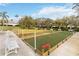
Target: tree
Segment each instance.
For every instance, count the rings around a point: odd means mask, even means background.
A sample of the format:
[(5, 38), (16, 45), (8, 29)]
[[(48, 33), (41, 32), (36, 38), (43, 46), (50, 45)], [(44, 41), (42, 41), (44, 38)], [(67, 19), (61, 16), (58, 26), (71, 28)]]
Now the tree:
[(15, 15), (16, 19), (20, 16), (19, 15)]
[(77, 17), (79, 17), (79, 3), (74, 3), (72, 9), (76, 10), (75, 11), (76, 14), (77, 12)]
[(19, 17), (19, 15), (15, 15), (15, 17)]
[(18, 18), (20, 16), (16, 14), (15, 16), (17, 21)]
[(53, 20), (49, 18), (37, 18), (36, 20), (35, 18), (36, 26), (39, 28), (45, 28), (49, 29), (52, 28), (53, 24)]
[(49, 18), (46, 18), (45, 23), (46, 28), (48, 29), (52, 28), (53, 24), (53, 20)]
[(29, 16), (24, 16), (23, 19), (22, 17), (20, 21), (19, 19), (19, 23), (20, 27), (25, 28), (31, 28), (35, 27), (35, 22), (33, 18)]
[(78, 15), (75, 17), (75, 18), (77, 22), (76, 23), (78, 27), (79, 25), (79, 3), (74, 3), (72, 9), (74, 9), (76, 14)]
[(59, 19), (56, 19), (55, 22), (55, 26), (59, 28), (60, 29), (62, 29), (60, 28), (64, 26), (64, 22), (63, 18)]
[(2, 21), (1, 22), (3, 26), (5, 25), (3, 24), (8, 22), (9, 15), (8, 17), (7, 12), (0, 12), (0, 16)]

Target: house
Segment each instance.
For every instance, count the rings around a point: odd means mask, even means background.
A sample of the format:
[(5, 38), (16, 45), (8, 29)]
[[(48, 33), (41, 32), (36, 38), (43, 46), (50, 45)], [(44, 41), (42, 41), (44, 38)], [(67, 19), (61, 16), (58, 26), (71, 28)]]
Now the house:
[(4, 25), (11, 26), (15, 26), (19, 24), (14, 21), (9, 20), (8, 23), (4, 23)]

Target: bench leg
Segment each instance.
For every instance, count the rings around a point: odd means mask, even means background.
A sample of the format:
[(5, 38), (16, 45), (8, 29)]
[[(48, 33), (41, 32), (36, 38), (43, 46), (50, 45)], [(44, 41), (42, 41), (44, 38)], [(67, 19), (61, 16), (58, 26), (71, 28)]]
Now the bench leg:
[(8, 52), (6, 48), (5, 49), (5, 56), (9, 55), (8, 54)]
[(15, 49), (15, 53), (17, 54), (17, 49)]

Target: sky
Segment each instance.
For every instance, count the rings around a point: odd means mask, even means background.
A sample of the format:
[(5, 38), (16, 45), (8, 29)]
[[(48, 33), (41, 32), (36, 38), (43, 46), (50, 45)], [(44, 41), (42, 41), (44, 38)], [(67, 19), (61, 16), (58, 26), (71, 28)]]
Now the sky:
[(16, 14), (20, 16), (18, 17), (26, 16), (24, 15), (31, 16), (34, 18), (38, 18), (42, 17), (54, 19), (58, 18), (62, 18), (63, 16), (67, 16), (74, 15), (74, 10), (72, 10), (72, 4), (71, 3), (67, 4), (69, 3), (0, 3), (0, 12), (6, 11), (7, 13), (10, 17), (11, 18), (15, 19), (15, 16)]

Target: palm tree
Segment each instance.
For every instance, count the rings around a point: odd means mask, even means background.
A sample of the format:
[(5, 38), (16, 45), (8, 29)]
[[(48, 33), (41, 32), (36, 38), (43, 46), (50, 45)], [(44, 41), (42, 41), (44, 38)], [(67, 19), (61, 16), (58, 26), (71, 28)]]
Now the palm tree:
[[(19, 16), (17, 14), (15, 15), (16, 19), (17, 20)], [(20, 32), (19, 28), (17, 28), (18, 30), (17, 34), (18, 33), (19, 36), (19, 30)], [(22, 29), (21, 32), (22, 34)]]
[(14, 16), (17, 18), (20, 16), (16, 15)]
[(16, 14), (15, 16), (17, 21), (18, 18), (19, 20), (19, 15)]
[(4, 22), (7, 23), (8, 21), (9, 15), (8, 17), (7, 12), (0, 12), (0, 16), (2, 20), (2, 24), (4, 27)]
[(4, 26), (4, 23), (8, 23), (8, 21), (9, 15), (8, 17), (7, 12), (0, 12), (0, 16), (2, 20), (2, 26)]

